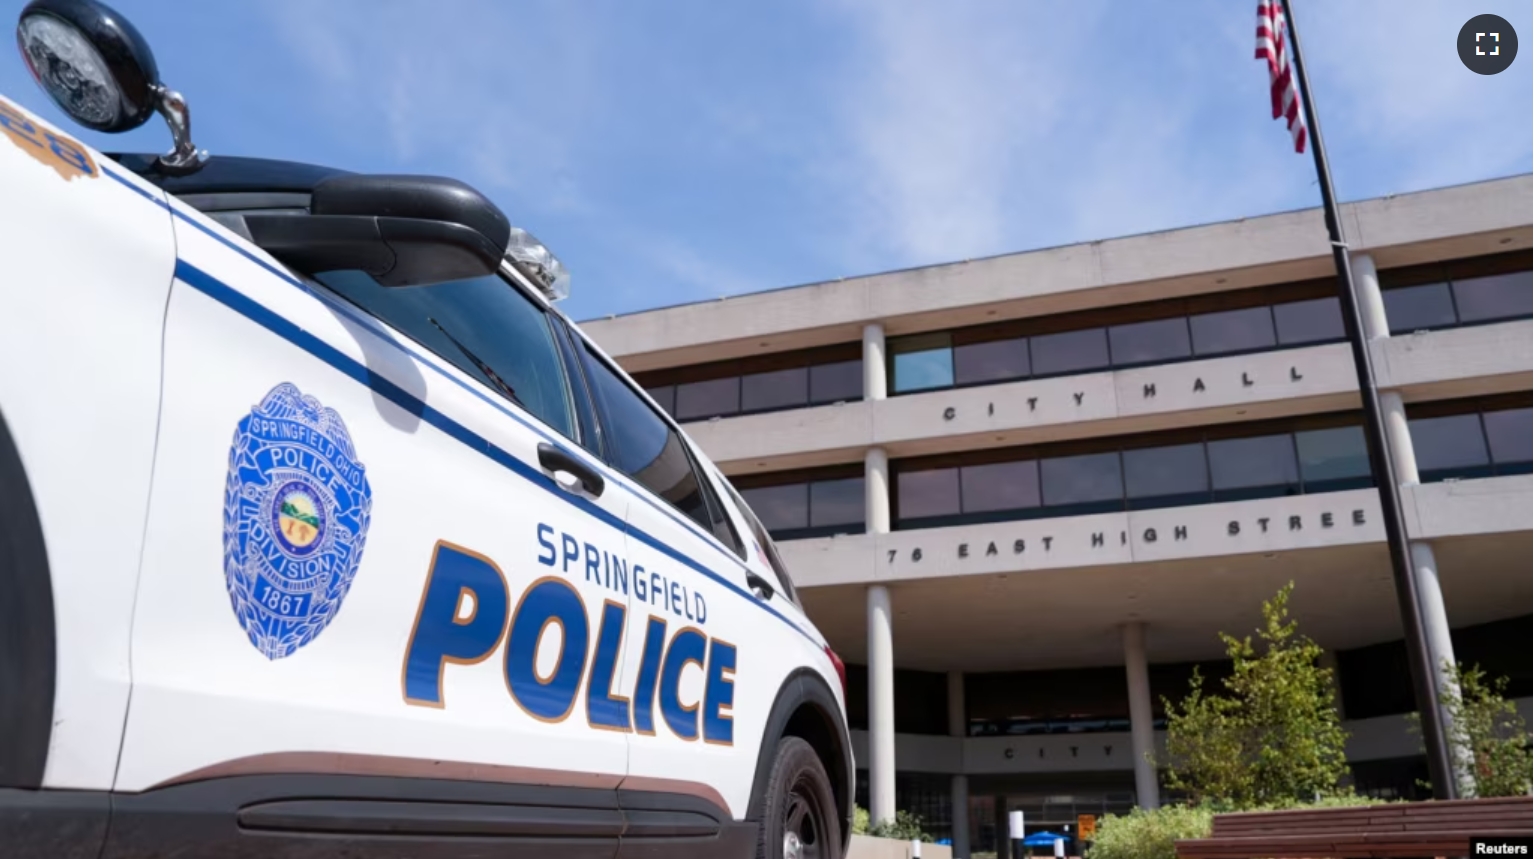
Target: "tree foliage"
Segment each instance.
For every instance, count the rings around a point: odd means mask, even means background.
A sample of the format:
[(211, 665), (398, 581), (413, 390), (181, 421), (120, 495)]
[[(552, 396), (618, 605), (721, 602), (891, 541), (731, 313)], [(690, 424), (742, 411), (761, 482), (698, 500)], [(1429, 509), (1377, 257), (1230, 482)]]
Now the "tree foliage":
[[(1527, 795), (1534, 791), (1534, 759), (1531, 755), (1530, 729), (1512, 701), (1506, 698), (1507, 677), (1491, 679), (1477, 666), (1450, 665), (1446, 660), (1442, 668), (1448, 682), (1441, 692), (1450, 748), (1462, 757), (1464, 783), (1460, 787), (1460, 795), (1486, 798)], [(1413, 730), (1420, 732), (1420, 715), (1410, 714)]]
[(1260, 806), (1280, 807), (1351, 792), (1341, 785), (1348, 772), (1344, 751), (1345, 737), (1334, 702), (1331, 670), (1320, 666), (1321, 647), (1298, 632), (1298, 624), (1287, 615), (1292, 581), (1262, 606), (1263, 624), (1257, 631), (1258, 645), (1248, 636), (1240, 639), (1220, 632), (1234, 672), (1222, 681), (1223, 693), (1205, 693), (1203, 679), (1195, 670), (1188, 695), (1179, 706), (1162, 698), (1168, 715), (1167, 738), (1168, 787), (1188, 793), (1197, 802), (1209, 801), (1235, 810)]

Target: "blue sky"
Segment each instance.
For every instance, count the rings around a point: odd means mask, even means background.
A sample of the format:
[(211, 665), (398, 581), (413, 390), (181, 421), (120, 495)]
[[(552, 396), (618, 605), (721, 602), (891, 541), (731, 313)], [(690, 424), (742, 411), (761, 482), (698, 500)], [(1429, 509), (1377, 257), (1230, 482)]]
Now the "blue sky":
[[(434, 3), (369, 0), (112, 0), (152, 42), (165, 80), (190, 100), (196, 141), (211, 152), (303, 160), (363, 171), (440, 173), (466, 179), (554, 249), (574, 272), (567, 312), (579, 319), (853, 275), (1164, 229), (1319, 205), (1311, 161), (1292, 153), (1286, 130), (1269, 116), (1265, 67), (1253, 57), (1256, 0), (1181, 0), (1148, 4), (1108, 0), (781, 0), (759, 4), (673, 0), (440, 0)], [(1438, 0), (1294, 0), (1339, 196), (1355, 199), (1530, 172), (1534, 97), (1529, 55), (1534, 48), (1530, 3), (1486, 0), (1473, 7)], [(1459, 64), (1454, 39), (1467, 18), (1488, 11), (1507, 17), (1525, 40), (1513, 68), (1495, 77), (1476, 76)], [(0, 60), (0, 92), (62, 123), (13, 53)], [(159, 151), (169, 146), (164, 125), (157, 120), (126, 136), (82, 135), (103, 150)], [(23, 3), (0, 0), (10, 23)]]

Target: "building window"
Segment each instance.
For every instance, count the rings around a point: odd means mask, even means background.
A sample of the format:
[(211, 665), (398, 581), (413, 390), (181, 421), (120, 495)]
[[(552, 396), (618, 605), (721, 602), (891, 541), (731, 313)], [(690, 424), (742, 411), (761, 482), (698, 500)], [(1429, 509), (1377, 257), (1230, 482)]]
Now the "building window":
[(1205, 446), (1201, 443), (1125, 450), (1122, 458), (1129, 509), (1143, 509), (1203, 503), (1209, 498), (1209, 482)]
[(1321, 298), (1277, 304), (1273, 308), (1278, 344), (1287, 347), (1307, 345), (1344, 340), (1346, 335), (1339, 299), (1332, 297)]
[(634, 377), (667, 413), (682, 422), (760, 413), (861, 400), (863, 383), (861, 343), (849, 343), (797, 352), (761, 355), (704, 365), (634, 373)]
[(741, 396), (740, 411), (747, 413), (776, 410), (807, 405), (809, 401), (809, 368), (799, 367), (744, 375), (741, 379)]
[(1487, 322), (1530, 317), (1534, 312), (1534, 272), (1523, 271), (1454, 281), (1452, 285), (1452, 293), (1460, 324)]
[(1478, 414), (1461, 414), (1416, 419), (1408, 422), (1420, 479), (1428, 482), (1450, 478), (1469, 478), (1489, 476), (1491, 461)]
[(1225, 501), (1299, 493), (1299, 478), (1292, 435), (1286, 433), (1247, 438), (1223, 439), (1209, 442), (1207, 446), (1214, 500)]
[(793, 484), (739, 489), (739, 493), (775, 540), (781, 533), (801, 531), (809, 527), (808, 483)]
[(840, 479), (816, 481), (809, 484), (809, 523), (812, 528), (829, 528), (848, 525), (864, 526), (865, 520), (864, 477), (852, 477)]
[(1364, 432), (1360, 426), (1347, 426), (1299, 432), (1294, 435), (1301, 477), (1306, 492), (1340, 491), (1373, 485), (1372, 475)]
[(1261, 306), (1195, 315), (1189, 319), (1194, 354), (1204, 357), (1272, 349), (1277, 345), (1274, 323), (1273, 308)]
[(774, 540), (799, 539), (850, 533), (862, 533), (866, 527), (864, 477), (848, 476), (767, 485), (738, 487), (738, 493), (745, 501)]
[(1528, 473), (1531, 460), (1531, 438), (1534, 434), (1534, 427), (1531, 423), (1531, 408), (1519, 408), (1485, 412), (1482, 417), (1492, 461), (1497, 465), (1499, 473)]
[(1030, 372), (1030, 365), (1028, 342), (1026, 338), (1008, 339), (958, 345), (953, 350), (955, 383), (960, 386), (1026, 378)]
[(1040, 485), (1037, 462), (1033, 460), (995, 463), (966, 466), (959, 469), (962, 507), (963, 512), (979, 514), (1030, 509), (1039, 507), (1041, 503)]
[(1100, 327), (1082, 330), (1061, 332), (1034, 336), (1031, 341), (1030, 348), (1034, 373), (1038, 376), (1049, 376), (1092, 371), (1108, 368), (1110, 362), (1106, 331)]
[(1390, 332), (1394, 334), (1451, 327), (1457, 322), (1451, 290), (1446, 282), (1383, 290), (1382, 295)]
[(917, 520), (958, 515), (961, 511), (958, 469), (953, 468), (900, 472), (897, 479), (897, 503), (901, 520)]
[(810, 401), (813, 406), (844, 401), (857, 401), (863, 398), (863, 364), (861, 360), (849, 360), (813, 365), (809, 368)]
[(1043, 503), (1048, 507), (1057, 508), (1052, 515), (1068, 515), (1122, 509), (1123, 497), (1123, 485), (1119, 455), (1117, 451), (1041, 459), (1040, 472)]
[(887, 346), (891, 356), (892, 383), (891, 390), (896, 393), (903, 393), (951, 387), (954, 383), (954, 367), (950, 336), (945, 333), (892, 339)]
[(735, 414), (740, 411), (740, 377), (730, 377), (677, 385), (674, 417), (679, 421), (705, 419)]
[(1111, 361), (1115, 367), (1128, 367), (1170, 362), (1190, 357), (1193, 351), (1190, 344), (1188, 320), (1186, 316), (1111, 326), (1108, 330)]

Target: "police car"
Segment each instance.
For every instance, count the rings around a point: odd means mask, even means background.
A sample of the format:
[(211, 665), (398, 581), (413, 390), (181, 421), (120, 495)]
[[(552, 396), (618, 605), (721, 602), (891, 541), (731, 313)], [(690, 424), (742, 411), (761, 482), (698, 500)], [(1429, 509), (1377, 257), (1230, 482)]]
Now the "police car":
[(848, 844), (853, 786), (842, 665), (804, 613), (771, 539), (729, 482), (643, 392), (556, 308), (570, 285), (563, 263), (471, 186), (447, 178), (379, 175), (205, 153), (193, 144), (188, 104), (164, 85), (142, 36), (118, 13), (92, 0), (35, 0), (21, 12), (17, 39), (32, 76), (68, 116), (96, 132), (123, 132), (161, 113), (175, 141), (167, 155), (103, 154), (0, 96), (0, 843), (4, 857), (842, 857)]

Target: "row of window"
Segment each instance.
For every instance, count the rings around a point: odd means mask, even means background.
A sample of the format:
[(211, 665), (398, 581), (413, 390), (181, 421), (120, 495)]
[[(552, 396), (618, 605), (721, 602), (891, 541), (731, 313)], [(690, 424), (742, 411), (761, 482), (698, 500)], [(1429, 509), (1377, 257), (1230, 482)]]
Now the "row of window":
[[(1364, 433), (1355, 415), (1322, 420), (1333, 425), (1290, 431), (1262, 431), (1256, 426), (1212, 428), (1200, 437), (1178, 432), (1176, 443), (1156, 444), (1154, 435), (1127, 447), (1112, 439), (1071, 445), (1070, 453), (928, 467), (915, 463), (896, 464), (894, 511), (897, 528), (935, 527), (976, 522), (1156, 508), (1350, 489), (1373, 485)], [(1408, 424), (1423, 482), (1529, 472), (1530, 468), (1531, 408), (1517, 407), (1456, 414), (1416, 416)], [(863, 477), (835, 476), (824, 479), (742, 488), (741, 493), (776, 539), (794, 539), (863, 531), (865, 506)]]
[[(896, 394), (1117, 369), (1336, 342), (1346, 337), (1334, 283), (1328, 279), (1021, 320), (894, 338), (888, 342), (890, 391)], [(855, 343), (803, 353), (783, 354), (640, 374), (640, 380), (663, 408), (682, 422), (862, 399), (863, 374)], [(1391, 330), (1397, 334), (1531, 317), (1534, 313), (1534, 279), (1524, 253), (1381, 272), (1383, 301)]]
[[(1133, 367), (1342, 341), (1346, 335), (1338, 298), (1318, 298), (977, 342), (955, 343), (953, 333), (923, 334), (891, 341), (891, 391), (900, 393)], [(1534, 284), (1528, 271), (1384, 290), (1382, 294), (1392, 334), (1528, 317), (1533, 314)]]
[(740, 414), (749, 414), (863, 399), (862, 360), (853, 359), (673, 384), (647, 386), (647, 390), (656, 401), (679, 421), (697, 420)]
[(978, 342), (955, 344), (950, 333), (924, 334), (890, 341), (892, 392), (897, 394), (951, 387), (1063, 375), (1289, 347), (1337, 341), (1346, 336), (1337, 298), (1319, 298), (1280, 304)]

